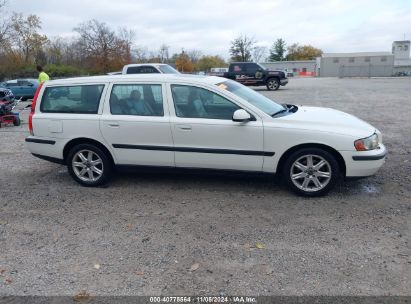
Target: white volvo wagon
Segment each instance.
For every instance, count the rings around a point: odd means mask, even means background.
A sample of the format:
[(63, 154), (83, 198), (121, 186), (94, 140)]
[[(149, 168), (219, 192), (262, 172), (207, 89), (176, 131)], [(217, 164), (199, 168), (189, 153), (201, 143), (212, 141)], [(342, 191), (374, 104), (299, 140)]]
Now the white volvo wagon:
[(181, 75), (153, 74), (140, 75), (101, 76), (48, 81), (39, 88), (34, 99), (29, 120), (30, 136), (26, 138), (28, 148), (32, 154), (40, 158), (67, 165), (69, 173), (76, 181), (85, 186), (96, 186), (107, 182), (115, 166), (146, 166), (248, 171), (253, 172), (277, 173), (291, 190), (303, 195), (312, 196), (324, 194), (332, 188), (340, 177), (361, 177), (375, 174), (385, 161), (386, 150), (381, 140), (381, 133), (369, 124), (353, 116), (333, 109), (279, 104), (236, 82), (222, 78)]

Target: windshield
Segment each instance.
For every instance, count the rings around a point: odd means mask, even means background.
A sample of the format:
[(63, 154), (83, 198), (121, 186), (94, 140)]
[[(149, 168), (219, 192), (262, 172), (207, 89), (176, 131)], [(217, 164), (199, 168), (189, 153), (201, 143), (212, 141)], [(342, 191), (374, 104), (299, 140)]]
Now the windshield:
[(271, 116), (276, 113), (286, 109), (281, 105), (257, 92), (241, 84), (231, 80), (228, 80), (223, 82), (216, 84), (217, 86), (230, 92), (240, 97), (261, 110), (262, 111)]
[(172, 67), (168, 65), (159, 65), (158, 67), (162, 73), (167, 74), (179, 74), (179, 72)]

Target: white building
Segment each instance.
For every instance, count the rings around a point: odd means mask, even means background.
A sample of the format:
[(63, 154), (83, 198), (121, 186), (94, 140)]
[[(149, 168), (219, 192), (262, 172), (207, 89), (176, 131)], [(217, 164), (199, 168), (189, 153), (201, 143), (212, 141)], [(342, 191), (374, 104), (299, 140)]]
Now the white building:
[(403, 72), (410, 72), (411, 74), (411, 68), (410, 47), (410, 42), (409, 40), (405, 40), (403, 41), (394, 41), (392, 45), (392, 52), (394, 56), (394, 75)]
[(318, 70), (319, 68), (318, 75), (321, 77), (373, 77), (392, 76), (393, 74), (394, 55), (389, 52), (359, 52), (355, 53), (325, 53), (319, 59)]

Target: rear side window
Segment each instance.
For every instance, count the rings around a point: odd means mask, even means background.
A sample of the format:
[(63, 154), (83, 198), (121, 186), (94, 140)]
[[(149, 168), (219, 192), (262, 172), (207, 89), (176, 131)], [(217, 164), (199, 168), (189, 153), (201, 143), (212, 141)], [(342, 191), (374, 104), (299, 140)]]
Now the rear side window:
[(139, 66), (137, 67), (129, 67), (127, 70), (127, 74), (145, 74), (154, 73), (158, 73), (160, 72), (153, 67), (149, 66)]
[(115, 84), (113, 87), (110, 97), (110, 110), (112, 115), (126, 115), (149, 116), (164, 116), (162, 89), (162, 85), (158, 84)]
[(69, 86), (47, 87), (43, 95), (42, 102), (40, 108), (41, 112), (50, 113), (63, 113), (86, 114), (96, 114), (98, 110), (99, 104), (104, 87), (104, 84), (98, 85), (89, 85)]
[(257, 70), (258, 66), (256, 64), (250, 63), (246, 65), (246, 71), (251, 73), (255, 73)]

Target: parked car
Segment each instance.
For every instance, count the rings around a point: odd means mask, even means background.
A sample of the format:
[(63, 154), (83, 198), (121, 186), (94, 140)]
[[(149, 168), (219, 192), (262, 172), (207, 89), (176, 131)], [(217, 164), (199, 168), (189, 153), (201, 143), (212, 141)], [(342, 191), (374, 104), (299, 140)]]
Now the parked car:
[(225, 68), (211, 68), (209, 73), (207, 74), (210, 76), (219, 76), (223, 77), (225, 72), (226, 73), (227, 73), (229, 69), (224, 67)]
[(122, 71), (116, 71), (114, 72), (110, 72), (106, 74), (108, 75), (122, 75)]
[(15, 98), (11, 90), (9, 89), (0, 87), (0, 101), (9, 102), (13, 101)]
[(232, 80), (211, 76), (145, 74), (140, 75), (100, 76), (49, 81), (39, 87), (33, 102), (29, 123), (30, 136), (26, 138), (28, 148), (32, 154), (40, 158), (67, 165), (69, 173), (79, 183), (85, 186), (96, 186), (107, 182), (113, 171), (113, 166), (155, 166), (240, 171), (279, 174), (290, 189), (302, 195), (311, 196), (321, 195), (332, 189), (340, 177), (361, 177), (375, 174), (384, 163), (386, 150), (382, 142), (381, 133), (373, 126), (349, 114), (328, 108), (301, 106), (293, 104), (280, 104)]
[(163, 74), (179, 74), (179, 72), (168, 64), (154, 63), (147, 63), (143, 64), (129, 64), (124, 66), (122, 72), (122, 74), (149, 74), (153, 73), (158, 74), (158, 73)]
[(33, 98), (39, 84), (38, 85), (38, 80), (34, 79), (14, 79), (16, 80), (11, 80), (4, 82), (0, 84), (0, 87), (2, 87), (10, 89), (13, 93), (15, 97), (15, 98), (25, 100)]
[(225, 72), (223, 76), (226, 78), (234, 80), (248, 86), (266, 86), (268, 90), (278, 90), (280, 86), (284, 86), (288, 84), (288, 79), (286, 75), (283, 71), (277, 70), (269, 70), (257, 63), (249, 62), (234, 62), (230, 63), (228, 72)]

